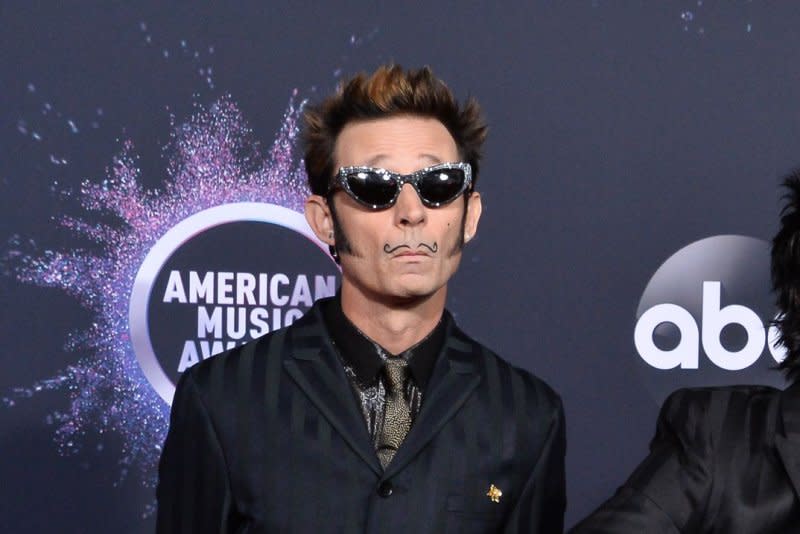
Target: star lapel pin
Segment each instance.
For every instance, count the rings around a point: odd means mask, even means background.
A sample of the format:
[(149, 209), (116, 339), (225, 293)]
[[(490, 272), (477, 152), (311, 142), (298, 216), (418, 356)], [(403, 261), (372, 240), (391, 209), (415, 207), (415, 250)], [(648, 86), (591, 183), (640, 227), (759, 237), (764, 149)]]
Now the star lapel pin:
[(486, 494), (490, 499), (493, 503), (499, 503), (500, 499), (502, 495), (502, 491), (493, 484), (491, 484), (487, 493)]

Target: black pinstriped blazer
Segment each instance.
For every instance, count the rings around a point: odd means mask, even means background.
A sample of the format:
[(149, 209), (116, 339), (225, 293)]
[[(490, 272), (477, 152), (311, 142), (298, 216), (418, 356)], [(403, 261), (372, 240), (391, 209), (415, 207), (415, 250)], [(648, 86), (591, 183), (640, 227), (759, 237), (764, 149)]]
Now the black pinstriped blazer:
[(800, 533), (800, 392), (800, 383), (784, 391), (758, 386), (745, 386), (680, 390), (672, 394), (662, 408), (650, 453), (616, 494), (589, 517), (571, 530), (573, 534), (606, 533), (718, 533), (723, 534)]
[[(172, 408), (171, 424), (159, 467), (157, 531), (161, 533), (272, 533), (281, 532), (406, 533), (562, 532), (565, 497), (564, 466), (565, 444), (563, 414), (559, 397), (541, 380), (505, 362), (452, 326), (426, 389), (425, 400), (410, 432), (385, 472), (381, 467), (340, 361), (330, 342), (317, 304), (290, 327), (203, 362), (186, 371), (179, 382)], [(496, 504), (486, 495), (491, 483), (503, 493)]]

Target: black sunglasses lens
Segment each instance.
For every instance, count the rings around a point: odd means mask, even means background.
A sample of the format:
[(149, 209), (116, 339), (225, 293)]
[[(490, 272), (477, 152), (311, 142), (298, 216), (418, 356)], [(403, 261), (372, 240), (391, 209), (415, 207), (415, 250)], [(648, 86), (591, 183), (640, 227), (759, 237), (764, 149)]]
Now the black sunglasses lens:
[(367, 204), (378, 207), (387, 206), (393, 199), (397, 190), (397, 181), (389, 176), (373, 171), (354, 171), (346, 175), (347, 184), (353, 195), (359, 200)]
[(450, 202), (456, 198), (463, 190), (465, 179), (465, 172), (461, 169), (453, 168), (451, 169), (441, 169), (432, 171), (421, 177), (418, 183), (418, 188), (421, 198), (430, 203), (438, 204)]

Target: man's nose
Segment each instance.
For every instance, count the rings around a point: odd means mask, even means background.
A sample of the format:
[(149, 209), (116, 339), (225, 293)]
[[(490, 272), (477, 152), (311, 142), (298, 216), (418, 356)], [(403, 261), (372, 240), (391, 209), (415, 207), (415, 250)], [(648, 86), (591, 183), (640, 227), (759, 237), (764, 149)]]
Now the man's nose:
[(417, 225), (424, 221), (426, 216), (426, 209), (413, 186), (409, 184), (404, 184), (399, 195), (394, 208), (397, 224), (406, 225)]

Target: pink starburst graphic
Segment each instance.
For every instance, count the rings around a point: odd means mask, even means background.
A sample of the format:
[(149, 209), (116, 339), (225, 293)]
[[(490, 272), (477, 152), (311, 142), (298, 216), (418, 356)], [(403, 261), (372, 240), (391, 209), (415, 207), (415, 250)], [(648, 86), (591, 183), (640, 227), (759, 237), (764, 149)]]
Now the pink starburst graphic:
[[(196, 104), (193, 115), (184, 123), (172, 122), (171, 142), (165, 149), (169, 160), (162, 189), (146, 190), (142, 187), (135, 148), (131, 140), (125, 141), (101, 183), (84, 181), (78, 197), (87, 214), (81, 217), (61, 216), (58, 222), (79, 237), (96, 242), (96, 251), (72, 250), (26, 254), (14, 248), (5, 254), (12, 264), (12, 273), (20, 282), (61, 289), (93, 314), (93, 323), (84, 331), (69, 336), (67, 349), (78, 354), (77, 362), (56, 375), (26, 387), (15, 388), (2, 402), (13, 407), (17, 400), (47, 390), (65, 390), (69, 397), (69, 409), (54, 412), (48, 417), (56, 426), (55, 438), (62, 453), (78, 453), (87, 435), (115, 433), (123, 437), (122, 477), (135, 468), (145, 485), (154, 486), (157, 464), (168, 425), (168, 406), (154, 391), (140, 369), (129, 339), (128, 304), (135, 276), (148, 251), (169, 229), (193, 214), (215, 206), (241, 202), (264, 202), (300, 211), (308, 194), (306, 175), (294, 152), (302, 103), (295, 105), (295, 90), (272, 147), (264, 156), (231, 96), (226, 96), (207, 107)], [(100, 222), (109, 220), (111, 214), (116, 223)]]

